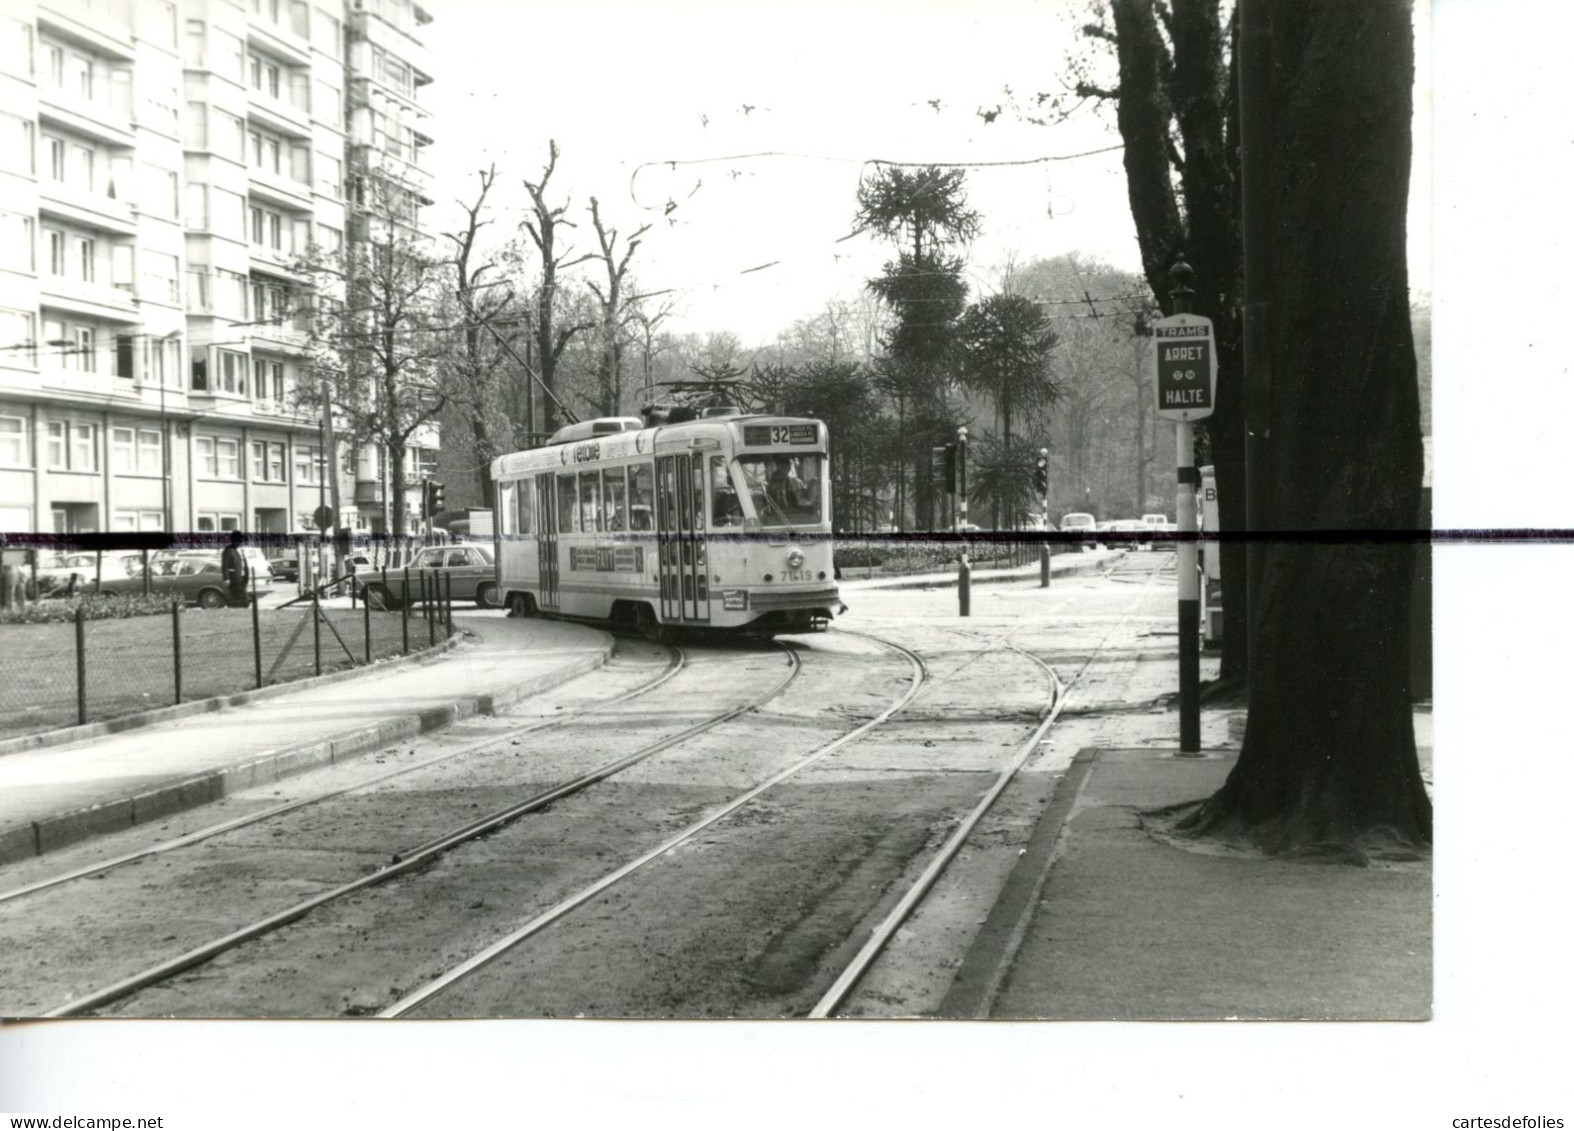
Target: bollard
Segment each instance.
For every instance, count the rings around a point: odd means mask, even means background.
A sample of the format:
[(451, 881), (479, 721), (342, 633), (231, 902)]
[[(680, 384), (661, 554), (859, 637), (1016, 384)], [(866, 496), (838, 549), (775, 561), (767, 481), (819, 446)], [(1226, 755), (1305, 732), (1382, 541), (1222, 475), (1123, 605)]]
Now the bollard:
[(251, 607), (253, 632), (254, 670), (257, 688), (262, 689), (264, 682), (260, 636), (260, 615), (255, 573), (251, 577)]
[(75, 615), (75, 630), (77, 681), (78, 715), (79, 725), (85, 725), (87, 721), (86, 654), (85, 627), (85, 604), (78, 604)]
[[(437, 641), (436, 632), (437, 619), (438, 589), (437, 575), (433, 570), (429, 587), (423, 579), (423, 593), (427, 594), (427, 607), (428, 643), (429, 647), (434, 646)], [(427, 571), (423, 571), (424, 578)]]
[(180, 630), (180, 610), (181, 602), (179, 597), (175, 595), (172, 599), (174, 686), (174, 701), (178, 706), (182, 701), (182, 664)]
[(403, 653), (408, 655), (410, 650), (409, 637), (409, 613), (412, 591), (410, 583), (409, 569), (406, 564), (403, 571), (403, 598), (400, 602)]
[(452, 602), (452, 573), (444, 574), (446, 594), (446, 637), (450, 637), (454, 634)]
[(362, 602), (365, 641), (364, 645), (365, 663), (370, 666), (372, 659), (371, 600), (366, 600)]
[(1050, 549), (1047, 542), (1041, 545), (1039, 557), (1040, 573), (1040, 588), (1046, 588), (1050, 586)]
[(971, 566), (965, 553), (959, 558), (958, 577), (959, 615), (965, 617), (970, 616)]
[(149, 557), (147, 549), (143, 548), (141, 552), (141, 574), (143, 585), (143, 595), (148, 596), (151, 592), (151, 577), (149, 567)]
[(320, 676), (322, 672), (320, 626), (321, 616), (320, 603), (318, 593), (314, 589), (312, 601), (314, 656), (315, 674)]

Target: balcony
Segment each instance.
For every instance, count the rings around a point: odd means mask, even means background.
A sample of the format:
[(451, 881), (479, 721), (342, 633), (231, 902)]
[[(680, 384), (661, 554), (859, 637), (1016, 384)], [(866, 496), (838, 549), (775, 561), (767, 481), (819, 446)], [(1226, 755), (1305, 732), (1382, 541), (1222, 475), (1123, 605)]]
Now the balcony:
[(132, 236), (138, 233), (131, 203), (101, 193), (71, 185), (45, 179), (38, 184), (40, 214), (56, 216), (74, 223), (122, 235)]
[(247, 38), (249, 43), (290, 64), (300, 67), (309, 67), (312, 60), (309, 38), (297, 34), (283, 22), (275, 23), (259, 18), (254, 14), (248, 19)]
[(129, 60), (135, 57), (131, 12), (131, 0), (38, 0), (37, 19), (41, 28), (53, 31), (76, 41), (105, 56)]
[(132, 288), (128, 284), (114, 285), (46, 274), (39, 277), (40, 305), (86, 317), (118, 322), (139, 322), (140, 317)]
[(274, 98), (255, 89), (248, 88), (248, 119), (269, 130), (299, 139), (311, 139), (312, 133), (309, 105), (299, 105), (285, 98)]
[(135, 145), (131, 116), (126, 108), (114, 105), (106, 99), (87, 99), (56, 87), (40, 86), (38, 93), (39, 118), (42, 123), (57, 125), (75, 133), (91, 137), (112, 147), (130, 149)]
[(358, 505), (381, 505), (384, 499), (383, 487), (380, 481), (358, 479), (355, 483), (354, 497), (353, 502)]
[[(363, 10), (348, 12), (346, 28), (368, 45), (380, 47), (410, 65), (415, 74), (416, 86), (430, 82), (435, 73), (430, 49), (415, 37), (414, 21), (393, 16), (394, 23), (367, 10), (381, 6), (376, 4), (366, 4)], [(368, 73), (369, 67), (356, 67), (356, 57), (352, 52), (351, 67)]]
[(252, 327), (250, 336), (253, 349), (296, 357), (304, 356), (309, 352), (311, 344), (310, 325), (310, 314), (303, 314), (291, 319), (262, 323)]
[(250, 195), (293, 212), (311, 212), (314, 199), (311, 185), (298, 181), (287, 175), (252, 166), (248, 170), (248, 190)]

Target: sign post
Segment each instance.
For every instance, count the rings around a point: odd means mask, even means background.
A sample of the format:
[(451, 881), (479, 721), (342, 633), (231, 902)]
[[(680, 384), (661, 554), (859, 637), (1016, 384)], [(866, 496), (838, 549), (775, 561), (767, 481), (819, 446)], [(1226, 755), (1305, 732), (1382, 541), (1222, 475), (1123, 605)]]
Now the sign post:
[(1180, 752), (1186, 755), (1200, 753), (1200, 653), (1199, 626), (1200, 606), (1197, 531), (1197, 492), (1201, 482), (1195, 459), (1194, 421), (1211, 416), (1216, 401), (1217, 353), (1211, 320), (1191, 313), (1193, 271), (1182, 258), (1171, 269), (1173, 307), (1177, 313), (1154, 322), (1154, 377), (1158, 416), (1177, 422), (1177, 503), (1178, 643), (1180, 698)]

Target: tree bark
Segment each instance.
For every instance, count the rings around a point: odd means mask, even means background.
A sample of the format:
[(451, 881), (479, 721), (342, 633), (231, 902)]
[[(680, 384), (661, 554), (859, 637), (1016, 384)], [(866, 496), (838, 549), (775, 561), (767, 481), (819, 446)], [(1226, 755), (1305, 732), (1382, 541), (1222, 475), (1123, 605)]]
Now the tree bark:
[(1271, 851), (1356, 850), (1385, 843), (1430, 844), (1432, 810), (1421, 779), (1412, 726), (1409, 611), (1415, 545), (1405, 539), (1419, 510), (1422, 464), (1420, 412), (1409, 312), (1406, 245), (1414, 56), (1410, 6), (1405, 0), (1373, 0), (1352, 4), (1277, 4), (1271, 11), (1274, 50), (1271, 212), (1276, 232), (1269, 340), (1274, 377), (1269, 476), (1278, 536), (1268, 548), (1253, 620), (1258, 664), (1249, 677), (1250, 707), (1242, 754), (1226, 785), (1185, 822), (1192, 831), (1243, 834)]

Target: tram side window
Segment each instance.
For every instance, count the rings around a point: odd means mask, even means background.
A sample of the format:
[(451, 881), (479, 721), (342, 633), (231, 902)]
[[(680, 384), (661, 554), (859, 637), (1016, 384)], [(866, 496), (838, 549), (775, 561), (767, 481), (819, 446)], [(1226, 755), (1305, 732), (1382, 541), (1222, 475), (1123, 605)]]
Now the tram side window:
[(516, 531), (521, 534), (527, 534), (532, 532), (532, 500), (534, 492), (534, 483), (528, 480), (520, 482), (517, 486), (517, 520)]
[(575, 475), (558, 475), (557, 484), (558, 512), (558, 533), (569, 533), (576, 529), (574, 519), (577, 509), (576, 500)]
[(654, 529), (654, 485), (653, 464), (638, 464), (629, 469), (630, 487), (630, 530), (647, 531)]
[(627, 505), (625, 471), (621, 469), (609, 470), (603, 472), (603, 499), (606, 516), (606, 531), (621, 532), (627, 528)]
[(705, 502), (706, 496), (704, 466), (702, 459), (695, 459), (692, 465), (691, 478), (693, 519), (691, 529), (702, 530), (705, 526)]
[(497, 513), (499, 517), (499, 533), (505, 538), (517, 532), (516, 517), (514, 509), (514, 496), (517, 483), (497, 484)]
[(587, 532), (602, 530), (601, 507), (600, 473), (597, 471), (581, 472), (579, 479), (580, 530)]

